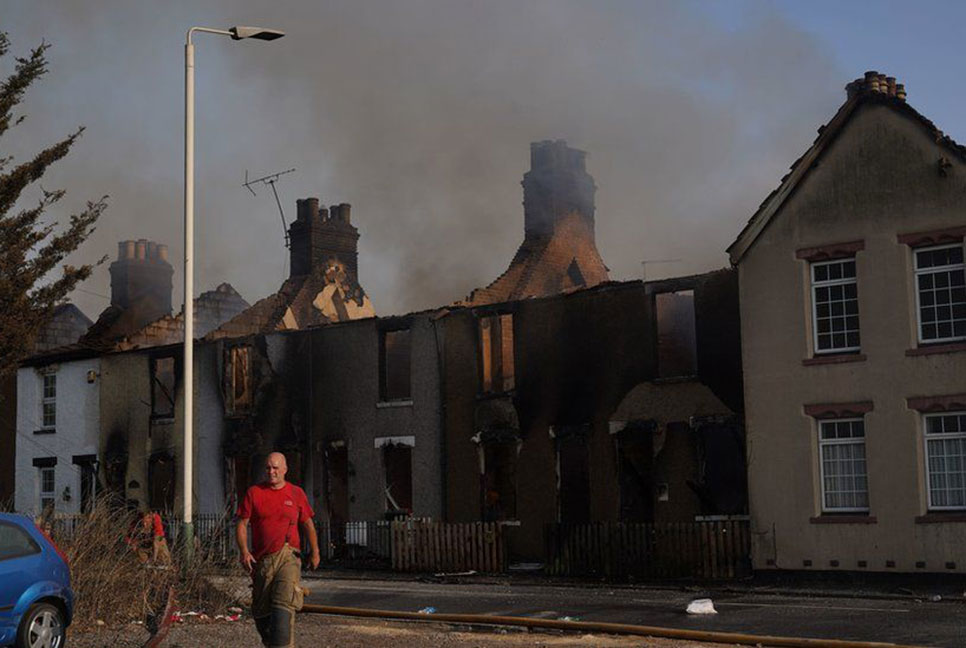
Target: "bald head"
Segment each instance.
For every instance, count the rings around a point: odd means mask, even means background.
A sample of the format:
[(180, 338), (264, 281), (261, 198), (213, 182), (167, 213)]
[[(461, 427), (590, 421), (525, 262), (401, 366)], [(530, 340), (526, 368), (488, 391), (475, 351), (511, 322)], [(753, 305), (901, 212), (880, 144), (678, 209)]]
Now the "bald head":
[(287, 472), (287, 463), (284, 454), (277, 452), (273, 452), (268, 455), (265, 464), (265, 469), (267, 481), (270, 487), (274, 489), (281, 489), (285, 484), (285, 476)]

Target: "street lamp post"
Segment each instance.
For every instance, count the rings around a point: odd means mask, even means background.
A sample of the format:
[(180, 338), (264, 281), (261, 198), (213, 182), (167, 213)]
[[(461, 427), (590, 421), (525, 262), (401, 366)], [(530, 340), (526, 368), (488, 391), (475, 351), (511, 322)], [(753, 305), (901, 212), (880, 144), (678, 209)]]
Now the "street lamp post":
[(185, 547), (190, 557), (193, 546), (192, 488), (193, 484), (193, 341), (194, 337), (193, 304), (194, 202), (194, 48), (191, 36), (196, 32), (209, 33), (228, 36), (235, 40), (250, 38), (262, 40), (274, 40), (283, 36), (285, 32), (257, 27), (239, 26), (224, 30), (196, 26), (189, 29), (186, 36), (185, 57), (185, 155), (184, 198), (184, 358), (183, 365), (184, 405), (184, 432), (183, 481), (183, 514)]

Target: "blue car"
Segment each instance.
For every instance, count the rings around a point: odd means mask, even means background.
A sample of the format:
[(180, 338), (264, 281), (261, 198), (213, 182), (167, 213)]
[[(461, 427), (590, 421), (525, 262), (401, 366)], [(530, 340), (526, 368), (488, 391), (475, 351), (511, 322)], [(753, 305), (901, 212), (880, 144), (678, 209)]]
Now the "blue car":
[(0, 513), (0, 646), (14, 645), (18, 648), (64, 648), (66, 641), (66, 628), (70, 624), (73, 610), (73, 593), (70, 586), (69, 568), (65, 557), (44, 533), (28, 518), (21, 515)]

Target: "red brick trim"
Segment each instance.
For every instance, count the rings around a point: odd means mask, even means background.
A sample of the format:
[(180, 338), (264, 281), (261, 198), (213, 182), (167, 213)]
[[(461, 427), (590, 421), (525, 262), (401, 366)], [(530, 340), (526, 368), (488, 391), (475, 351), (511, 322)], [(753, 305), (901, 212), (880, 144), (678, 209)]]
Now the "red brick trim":
[(957, 512), (947, 513), (934, 512), (915, 517), (915, 524), (922, 524), (947, 523), (961, 523), (966, 522), (966, 513), (955, 513)]
[(839, 354), (819, 355), (809, 358), (803, 359), (802, 364), (804, 366), (822, 365), (848, 363), (865, 361), (868, 358), (863, 354), (853, 354)]
[(840, 515), (834, 514), (827, 514), (819, 516), (809, 518), (811, 524), (877, 524), (877, 520), (876, 516), (857, 514)]
[(926, 413), (961, 410), (966, 410), (966, 394), (957, 394), (955, 395), (913, 397), (907, 398), (907, 408)]
[(804, 405), (804, 411), (806, 415), (818, 419), (841, 418), (846, 418), (857, 417), (873, 410), (873, 401), (859, 401), (861, 402), (843, 403), (819, 404), (810, 404)]
[(864, 240), (853, 241), (798, 249), (796, 252), (796, 258), (806, 260), (810, 262), (830, 260), (842, 258), (854, 257), (858, 251), (864, 250)]
[(949, 344), (938, 344), (922, 346), (906, 350), (905, 356), (916, 356), (940, 354), (947, 353), (966, 352), (966, 343), (951, 343)]
[(911, 247), (920, 247), (930, 245), (938, 245), (946, 243), (951, 243), (962, 242), (966, 236), (966, 226), (961, 226), (929, 231), (903, 234), (897, 236), (898, 243), (908, 245)]

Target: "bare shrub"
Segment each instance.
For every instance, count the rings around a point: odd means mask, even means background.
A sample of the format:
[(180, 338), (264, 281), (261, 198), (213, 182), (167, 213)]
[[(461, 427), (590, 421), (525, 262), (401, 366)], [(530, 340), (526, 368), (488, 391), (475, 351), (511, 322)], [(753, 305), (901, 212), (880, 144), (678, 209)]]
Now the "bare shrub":
[(178, 603), (177, 609), (203, 611), (211, 615), (222, 612), (236, 601), (229, 595), (211, 584), (211, 576), (224, 571), (224, 566), (216, 564), (215, 554), (204, 542), (196, 543), (190, 559), (183, 546), (170, 546), (172, 563), (168, 565), (142, 564), (127, 539), (135, 514), (123, 507), (115, 506), (105, 499), (96, 502), (91, 514), (55, 519), (50, 527), (55, 541), (68, 558), (75, 597), (75, 620), (83, 626), (100, 620), (110, 625), (138, 620), (144, 621), (150, 626), (163, 611), (169, 588), (174, 586)]

